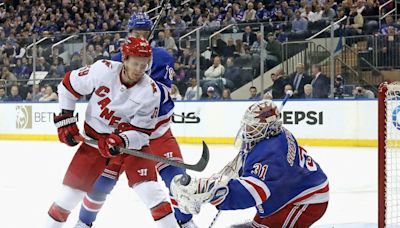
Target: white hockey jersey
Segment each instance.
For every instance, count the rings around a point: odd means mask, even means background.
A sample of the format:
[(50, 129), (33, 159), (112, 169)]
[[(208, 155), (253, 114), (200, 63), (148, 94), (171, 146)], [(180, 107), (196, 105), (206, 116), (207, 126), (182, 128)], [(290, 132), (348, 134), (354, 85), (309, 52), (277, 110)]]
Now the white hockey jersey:
[(148, 145), (149, 137), (153, 131), (157, 122), (160, 100), (160, 90), (154, 81), (146, 74), (142, 78), (139, 82), (132, 86), (126, 86), (121, 82), (122, 67), (122, 63), (106, 60), (99, 60), (92, 65), (75, 70), (67, 73), (58, 87), (59, 99), (59, 104), (61, 109), (70, 110), (75, 110), (76, 101), (83, 95), (87, 95), (93, 92), (86, 110), (84, 128), (84, 135), (94, 139), (98, 139), (100, 135), (113, 133), (116, 128), (124, 132), (120, 134), (124, 140), (127, 148), (134, 149), (141, 149), (143, 146)]

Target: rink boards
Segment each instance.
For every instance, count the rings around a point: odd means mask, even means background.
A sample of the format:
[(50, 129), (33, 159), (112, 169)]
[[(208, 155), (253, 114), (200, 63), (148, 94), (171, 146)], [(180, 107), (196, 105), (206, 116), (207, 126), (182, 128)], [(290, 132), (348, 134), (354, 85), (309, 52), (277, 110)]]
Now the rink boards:
[[(302, 100), (290, 100), (283, 109), (282, 120), (284, 124), (303, 144), (315, 146), (377, 146), (377, 100), (333, 100), (329, 101), (319, 100), (306, 101)], [(175, 115), (172, 119), (172, 129), (179, 141), (185, 143), (200, 143), (202, 139), (209, 143), (233, 143), (245, 109), (253, 103), (249, 101), (233, 101), (231, 102), (176, 102)], [(0, 103), (0, 139), (19, 140), (57, 140), (56, 130), (53, 124), (53, 113), (59, 113), (58, 103)], [(82, 125), (85, 114), (86, 103), (78, 103), (76, 109), (79, 113), (80, 124)], [(280, 106), (280, 101), (275, 102)]]

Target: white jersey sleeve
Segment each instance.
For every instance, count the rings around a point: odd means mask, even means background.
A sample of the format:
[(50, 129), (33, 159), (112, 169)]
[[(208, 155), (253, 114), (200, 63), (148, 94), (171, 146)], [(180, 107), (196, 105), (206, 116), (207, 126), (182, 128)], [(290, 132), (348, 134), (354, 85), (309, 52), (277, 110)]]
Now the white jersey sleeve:
[(75, 110), (76, 101), (80, 99), (82, 95), (87, 95), (93, 92), (97, 84), (97, 76), (106, 70), (107, 66), (103, 63), (101, 59), (93, 64), (88, 66), (83, 67), (79, 69), (71, 71), (66, 73), (62, 82), (58, 86), (59, 104), (61, 109), (71, 110)]

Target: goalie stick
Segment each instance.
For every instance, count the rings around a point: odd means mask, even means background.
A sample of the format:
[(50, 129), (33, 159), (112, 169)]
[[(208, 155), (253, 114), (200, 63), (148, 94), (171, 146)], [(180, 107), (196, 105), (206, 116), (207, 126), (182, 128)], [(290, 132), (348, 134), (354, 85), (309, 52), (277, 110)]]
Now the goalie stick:
[[(202, 155), (199, 161), (195, 164), (189, 164), (181, 162), (174, 161), (163, 157), (144, 152), (136, 150), (123, 148), (119, 148), (120, 152), (138, 157), (160, 162), (174, 166), (200, 172), (204, 170), (208, 163), (209, 159), (209, 150), (207, 144), (203, 141), (202, 143), (203, 147), (202, 151)], [(97, 145), (98, 142), (96, 140), (84, 139), (83, 142), (93, 145)]]

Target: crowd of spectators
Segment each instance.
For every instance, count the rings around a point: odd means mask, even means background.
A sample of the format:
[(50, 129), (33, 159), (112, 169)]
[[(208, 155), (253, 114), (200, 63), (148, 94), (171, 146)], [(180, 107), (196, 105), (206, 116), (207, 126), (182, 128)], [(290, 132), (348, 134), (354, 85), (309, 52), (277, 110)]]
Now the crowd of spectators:
[[(162, 17), (154, 38), (151, 43), (153, 47), (164, 47), (175, 57), (175, 99), (191, 100), (197, 98), (197, 89), (203, 99), (230, 99), (230, 93), (261, 74), (259, 66), (261, 51), (265, 51), (265, 67), (269, 69), (281, 62), (281, 43), (290, 40), (303, 39), (324, 27), (332, 20), (336, 20), (344, 16), (350, 16), (340, 26), (348, 35), (367, 34), (366, 25), (377, 21), (379, 5), (386, 1), (380, 0), (298, 0), (264, 1), (248, 0), (199, 0), (179, 1), (171, 1), (168, 9)], [(55, 87), (66, 72), (103, 58), (109, 58), (118, 50), (126, 33), (116, 31), (124, 31), (130, 16), (135, 12), (145, 12), (158, 6), (161, 1), (153, 0), (118, 1), (114, 0), (48, 1), (41, 0), (36, 1), (8, 1), (0, 7), (0, 65), (1, 69), (0, 88), (6, 88), (4, 96), (0, 89), (0, 100), (15, 100), (40, 101), (36, 96), (48, 94), (44, 100), (56, 100), (50, 89), (56, 91)], [(214, 37), (211, 46), (202, 51), (200, 60), (201, 72), (201, 81), (194, 80), (196, 65), (195, 50), (190, 42), (182, 49), (178, 42), (179, 37), (196, 27), (203, 26), (203, 34), (209, 34), (227, 25), (233, 25), (232, 29)], [(46, 79), (41, 82), (38, 89), (25, 82), (30, 78), (33, 69), (32, 48), (28, 48), (34, 39), (48, 38), (37, 47), (36, 70), (48, 72)], [(87, 33), (87, 45), (82, 49), (71, 51), (62, 45), (51, 49), (51, 45), (73, 34)], [(373, 31), (385, 35), (398, 34), (400, 26), (390, 15), (381, 26)], [(293, 85), (297, 91), (303, 91), (306, 84), (297, 85), (297, 80)], [(264, 35), (259, 31), (260, 21), (265, 26)], [(384, 10), (393, 9), (393, 4), (388, 4)], [(158, 14), (157, 10), (149, 14), (151, 18)], [(389, 51), (393, 49), (383, 46), (382, 50)], [(231, 34), (244, 33), (238, 38)], [(76, 42), (82, 43), (81, 36)], [(62, 55), (66, 51), (70, 55)]]

